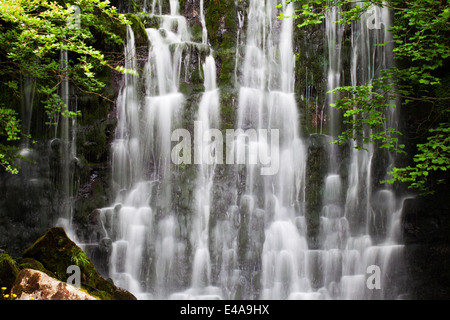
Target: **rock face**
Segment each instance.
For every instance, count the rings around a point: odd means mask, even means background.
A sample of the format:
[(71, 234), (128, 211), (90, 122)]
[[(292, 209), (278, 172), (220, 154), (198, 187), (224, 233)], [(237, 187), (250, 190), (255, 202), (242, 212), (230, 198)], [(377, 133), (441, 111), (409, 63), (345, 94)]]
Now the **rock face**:
[(48, 276), (44, 273), (33, 269), (23, 269), (19, 274), (11, 291), (11, 295), (17, 295), (16, 300), (32, 300), (30, 299), (39, 300), (99, 300), (97, 298), (61, 281)]
[(15, 280), (19, 271), (19, 270), (16, 263), (8, 254), (4, 253), (0, 253), (0, 287), (5, 287), (8, 289), (10, 289), (14, 283)]
[(444, 189), (443, 191), (432, 196), (415, 198), (406, 200), (403, 207), (403, 235), (405, 246), (405, 259), (408, 276), (409, 291), (412, 299), (450, 299), (450, 271), (448, 267), (450, 263), (450, 235), (448, 231), (450, 228), (450, 201), (448, 195), (448, 191)]
[(307, 206), (306, 215), (308, 227), (308, 244), (310, 248), (317, 248), (318, 246), (319, 229), (320, 221), (320, 212), (322, 205), (322, 197), (325, 179), (327, 172), (329, 159), (328, 158), (329, 137), (324, 135), (313, 134), (309, 136), (308, 145), (308, 155), (306, 167), (306, 194)]
[(40, 262), (44, 268), (54, 274), (56, 279), (65, 282), (70, 275), (66, 272), (69, 266), (75, 265), (80, 268), (81, 276), (81, 285), (91, 294), (106, 300), (137, 300), (132, 294), (115, 286), (114, 284), (100, 276), (96, 269), (88, 257), (66, 234), (63, 228), (56, 227), (48, 230), (46, 234), (40, 238), (29, 248), (23, 254), (23, 258), (31, 258)]

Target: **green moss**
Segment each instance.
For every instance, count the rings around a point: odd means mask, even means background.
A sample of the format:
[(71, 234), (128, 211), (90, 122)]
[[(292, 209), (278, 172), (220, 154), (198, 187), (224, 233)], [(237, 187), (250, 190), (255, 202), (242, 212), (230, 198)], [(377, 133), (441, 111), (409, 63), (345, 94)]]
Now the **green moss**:
[(327, 136), (324, 135), (312, 134), (309, 139), (308, 156), (306, 166), (306, 206), (307, 204), (306, 213), (308, 236), (309, 243), (310, 248), (316, 248), (319, 235), (320, 219), (320, 215), (324, 190), (325, 179), (328, 171), (329, 156), (328, 155), (328, 148), (329, 142)]
[(32, 258), (24, 258), (19, 261), (19, 268), (22, 269), (26, 269), (26, 268), (40, 271), (46, 274), (51, 277), (54, 277), (55, 279), (55, 275), (50, 271), (45, 268), (42, 264), (42, 263)]
[(110, 119), (98, 120), (96, 121), (92, 121), (90, 125), (85, 126), (81, 125), (78, 127), (77, 142), (77, 149), (79, 153), (83, 155), (86, 160), (89, 164), (102, 164), (108, 162), (109, 144), (113, 137), (115, 128), (117, 121), (116, 119)]
[(134, 300), (135, 298), (132, 294), (124, 290), (118, 288), (100, 276), (92, 263), (86, 254), (72, 241), (67, 236), (63, 228), (59, 228), (55, 227), (48, 230), (46, 234), (37, 240), (31, 247), (24, 251), (23, 256), (26, 258), (32, 258), (42, 263), (43, 267), (53, 273), (58, 280), (65, 282), (68, 276), (67, 269), (70, 265), (78, 265), (82, 274), (82, 283), (87, 291), (91, 294), (101, 298), (106, 296), (112, 299), (129, 299)]
[[(11, 289), (19, 272), (19, 269), (16, 262), (9, 255), (5, 253), (0, 253), (0, 287), (6, 287), (8, 291)], [(3, 297), (0, 293), (0, 299), (3, 299)]]
[(220, 82), (223, 84), (232, 84), (234, 81), (235, 58), (235, 57), (234, 58), (234, 53), (232, 54), (221, 54), (222, 68), (221, 67), (220, 78)]
[(144, 15), (146, 16), (142, 16), (142, 22), (146, 28), (160, 29), (161, 22), (161, 18), (156, 16), (150, 15)]
[(193, 72), (192, 71), (191, 77), (190, 79), (193, 85), (197, 84), (198, 85), (203, 85), (204, 81), (204, 74), (202, 65), (199, 65), (199, 69), (198, 69)]
[(227, 42), (227, 38), (235, 38), (235, 34), (237, 30), (237, 14), (235, 8), (235, 0), (210, 0), (206, 11), (205, 20), (206, 25), (209, 37), (212, 45), (216, 48), (220, 46), (222, 42)]
[(128, 20), (132, 23), (131, 27), (133, 30), (135, 38), (135, 42), (137, 47), (148, 47), (149, 43), (148, 42), (148, 38), (146, 30), (143, 22), (139, 16), (135, 14), (129, 13), (125, 15), (127, 19)]
[(205, 19), (207, 29), (210, 42), (213, 48), (217, 65), (218, 80), (218, 84), (221, 94), (221, 118), (223, 130), (234, 128), (235, 112), (234, 103), (236, 95), (235, 84), (236, 43), (237, 35), (237, 15), (236, 4), (234, 0), (210, 0), (207, 4)]
[(192, 40), (193, 42), (197, 42), (201, 43), (202, 41), (202, 37), (203, 29), (201, 25), (197, 24), (196, 24), (192, 26), (191, 30), (191, 34)]
[(189, 97), (192, 94), (193, 90), (193, 86), (183, 81), (180, 84), (179, 90), (185, 97)]
[(179, 0), (180, 10), (180, 14), (181, 12), (182, 16), (185, 10), (185, 0)]
[(237, 93), (231, 88), (223, 88), (221, 91), (221, 107), (220, 105), (221, 113), (221, 126), (223, 130), (229, 129), (233, 129), (234, 127), (234, 119), (236, 118), (234, 106), (233, 108), (233, 100)]

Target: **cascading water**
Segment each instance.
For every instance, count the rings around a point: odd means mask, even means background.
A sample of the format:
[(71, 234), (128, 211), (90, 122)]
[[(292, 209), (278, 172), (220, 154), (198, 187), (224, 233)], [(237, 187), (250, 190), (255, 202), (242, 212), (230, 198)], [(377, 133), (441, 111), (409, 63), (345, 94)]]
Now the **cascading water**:
[[(246, 36), (245, 55), (242, 67), (242, 78), (240, 85), (237, 126), (243, 130), (266, 129), (273, 136), (275, 130), (279, 130), (278, 150), (271, 150), (272, 154), (279, 151), (279, 163), (276, 170), (270, 175), (264, 176), (259, 174), (259, 166), (248, 164), (245, 168), (246, 173), (245, 188), (242, 192), (239, 205), (242, 222), (246, 221), (246, 229), (240, 231), (248, 233), (248, 243), (239, 243), (245, 254), (241, 259), (244, 278), (252, 278), (261, 271), (261, 283), (251, 283), (242, 298), (284, 299), (299, 291), (308, 291), (308, 282), (305, 276), (305, 252), (307, 248), (305, 236), (305, 222), (302, 212), (304, 192), (305, 153), (303, 143), (299, 137), (298, 128), (299, 117), (294, 95), (294, 73), (295, 62), (292, 45), (293, 22), (287, 19), (280, 22), (276, 20), (275, 1), (264, 2), (255, 0), (249, 3), (248, 18), (249, 22)], [(267, 137), (260, 135), (256, 141), (250, 137), (249, 153), (270, 149)], [(292, 4), (283, 4), (285, 12), (292, 13)], [(280, 33), (275, 32), (280, 27)], [(278, 160), (273, 156), (272, 161)]]
[[(341, 51), (343, 46), (343, 37), (344, 29), (342, 24), (338, 24), (337, 22), (340, 18), (340, 8), (336, 7), (332, 7), (330, 11), (326, 12), (326, 17), (325, 21), (326, 27), (326, 35), (328, 47), (328, 60), (329, 64), (327, 82), (327, 90), (330, 91), (341, 85), (342, 59)], [(336, 96), (333, 92), (328, 95), (328, 101), (330, 120), (330, 127), (331, 135), (336, 136), (338, 132), (339, 119), (337, 119), (337, 110), (336, 110), (330, 106), (335, 103)]]
[(76, 103), (71, 103), (70, 94), (69, 78), (68, 71), (69, 65), (68, 52), (65, 50), (61, 50), (60, 57), (60, 65), (62, 70), (64, 70), (63, 79), (60, 86), (60, 98), (63, 105), (62, 114), (56, 121), (55, 132), (55, 139), (50, 143), (59, 145), (60, 151), (60, 166), (59, 170), (60, 174), (59, 180), (60, 186), (59, 192), (60, 202), (60, 209), (62, 213), (56, 224), (65, 228), (70, 237), (77, 239), (71, 227), (75, 181), (73, 175), (76, 163), (78, 160), (76, 157), (76, 135), (75, 131), (76, 125), (76, 118), (68, 116), (70, 111), (76, 114)]
[(202, 141), (201, 146), (195, 146), (196, 150), (199, 154), (198, 175), (196, 183), (196, 189), (194, 193), (194, 209), (195, 215), (193, 219), (190, 238), (193, 249), (191, 283), (191, 287), (183, 293), (176, 293), (171, 295), (170, 299), (186, 299), (197, 298), (210, 299), (221, 298), (222, 293), (219, 287), (212, 286), (212, 277), (210, 251), (209, 244), (210, 218), (212, 203), (212, 188), (214, 180), (217, 155), (216, 150), (220, 148), (218, 140), (211, 141), (208, 136), (213, 130), (217, 130), (220, 124), (219, 95), (219, 91), (216, 86), (216, 68), (214, 58), (210, 55), (205, 60), (203, 65), (204, 75), (204, 86), (205, 90), (199, 104), (197, 120), (197, 127), (201, 127), (200, 132), (204, 133), (203, 136), (198, 137), (198, 141)]
[[(324, 183), (323, 204), (320, 220), (320, 240), (317, 248), (308, 248), (306, 209), (306, 185), (307, 143), (300, 135), (299, 116), (294, 90), (295, 60), (293, 45), (294, 23), (289, 19), (277, 20), (276, 0), (250, 0), (246, 18), (248, 22), (243, 44), (236, 58), (237, 110), (236, 131), (227, 135), (227, 160), (232, 188), (226, 189), (227, 195), (214, 192), (214, 186), (218, 181), (218, 162), (220, 155), (220, 93), (216, 83), (216, 63), (212, 50), (201, 59), (204, 89), (195, 106), (194, 143), (195, 172), (190, 211), (180, 213), (174, 204), (180, 182), (179, 169), (173, 162), (180, 154), (174, 154), (171, 149), (174, 130), (184, 126), (182, 116), (186, 106), (186, 98), (180, 91), (183, 63), (186, 70), (191, 58), (185, 50), (188, 46), (206, 47), (208, 39), (202, 1), (200, 1), (200, 20), (202, 28), (202, 43), (193, 43), (185, 18), (179, 15), (179, 1), (170, 1), (169, 13), (159, 0), (147, 1), (145, 9), (160, 21), (160, 29), (150, 28), (146, 32), (150, 43), (148, 61), (141, 76), (126, 74), (117, 102), (118, 125), (112, 147), (115, 205), (99, 210), (102, 229), (101, 243), (110, 244), (109, 273), (115, 284), (129, 290), (141, 299), (352, 299), (396, 297), (397, 292), (385, 290), (369, 290), (366, 285), (368, 266), (378, 266), (383, 273), (382, 286), (387, 288), (392, 266), (399, 263), (402, 247), (399, 243), (399, 202), (391, 190), (372, 187), (374, 148), (367, 153), (352, 151), (348, 182), (343, 178), (331, 161)], [(369, 82), (385, 64), (387, 52), (373, 45), (388, 40), (386, 30), (371, 30), (366, 16), (352, 28), (352, 85)], [(326, 17), (330, 59), (328, 90), (341, 84), (341, 50), (335, 57), (333, 49), (340, 49), (343, 42), (343, 30), (333, 25), (340, 15), (337, 10)], [(126, 69), (138, 69), (133, 29), (127, 28)], [(214, 212), (214, 203), (226, 196), (231, 200), (224, 216)], [(283, 0), (282, 9), (286, 16), (293, 14), (294, 4)], [(339, 118), (332, 116), (332, 137), (337, 133)], [(330, 158), (336, 159), (336, 148), (329, 147)], [(243, 29), (244, 17), (238, 14), (239, 28)], [(382, 10), (385, 26), (389, 24), (386, 14)], [(331, 96), (328, 102), (333, 103), (337, 97)], [(185, 70), (185, 82), (189, 81)]]
[[(25, 135), (29, 135), (31, 131), (31, 122), (34, 102), (36, 90), (36, 79), (29, 76), (23, 78), (22, 84), (22, 88), (23, 86), (21, 97), (22, 95), (22, 112), (24, 120), (23, 123), (23, 128), (22, 130)], [(29, 140), (26, 136), (26, 140), (23, 148), (29, 148)]]
[[(131, 291), (141, 298), (151, 298), (148, 289), (150, 270), (154, 267), (157, 281), (153, 285), (157, 296), (164, 296), (172, 284), (175, 270), (175, 261), (179, 248), (175, 234), (177, 228), (171, 207), (171, 134), (183, 108), (184, 97), (178, 90), (182, 53), (178, 46), (172, 51), (170, 46), (189, 41), (189, 35), (184, 17), (177, 15), (177, 2), (171, 3), (171, 15), (161, 16), (162, 26), (161, 30), (147, 29), (150, 46), (148, 63), (144, 69), (146, 93), (142, 103), (138, 94), (138, 77), (134, 75), (127, 75), (118, 102), (119, 122), (113, 149), (113, 177), (118, 189), (115, 207), (102, 209), (101, 213), (105, 226), (105, 237), (110, 237), (112, 241), (112, 250), (110, 262), (110, 273), (113, 279), (118, 285)], [(136, 52), (133, 31), (127, 28), (126, 69), (136, 70)], [(154, 266), (149, 263), (150, 258), (155, 259)], [(156, 216), (161, 217), (157, 224)]]
[[(150, 44), (148, 61), (142, 77), (127, 74), (118, 101), (119, 122), (113, 147), (113, 175), (118, 194), (115, 206), (101, 209), (101, 218), (105, 227), (104, 234), (105, 239), (112, 238), (112, 251), (110, 261), (110, 274), (115, 283), (129, 290), (142, 299), (167, 298), (174, 294), (190, 296), (204, 295), (210, 281), (210, 266), (208, 243), (208, 225), (211, 186), (215, 168), (206, 162), (200, 164), (195, 193), (195, 215), (190, 223), (189, 235), (184, 238), (179, 234), (182, 225), (172, 207), (174, 184), (172, 180), (174, 156), (171, 152), (172, 133), (180, 124), (184, 103), (184, 95), (178, 90), (183, 60), (189, 61), (189, 54), (184, 53), (187, 44), (192, 45), (190, 35), (185, 18), (179, 15), (178, 1), (170, 1), (170, 14), (162, 14), (163, 9), (159, 1), (153, 1), (151, 8), (161, 23), (160, 29), (148, 28), (147, 32)], [(198, 120), (206, 131), (219, 126), (219, 94), (216, 85), (215, 61), (211, 55), (205, 59), (203, 66), (205, 82), (205, 91), (199, 105)], [(128, 27), (125, 69), (136, 69), (136, 51), (133, 32)], [(191, 289), (182, 294), (180, 283), (186, 283), (187, 276), (179, 276), (185, 269), (191, 269)], [(141, 100), (137, 88), (144, 78), (146, 96)], [(208, 145), (202, 150), (206, 157), (214, 151), (214, 146)], [(193, 262), (192, 268), (185, 267), (186, 259)], [(186, 241), (192, 249), (188, 253)]]
[[(375, 149), (373, 145), (368, 144), (364, 146), (369, 152), (352, 149), (348, 179), (345, 183), (332, 165), (325, 182), (324, 204), (321, 217), (321, 226), (322, 248), (318, 253), (320, 262), (324, 271), (320, 282), (332, 299), (344, 299), (397, 298), (400, 293), (396, 283), (388, 280), (401, 265), (402, 246), (399, 242), (399, 225), (401, 209), (401, 202), (395, 196), (392, 190), (375, 186), (373, 181), (375, 164), (374, 159)], [(351, 63), (351, 86), (367, 84), (380, 75), (380, 71), (390, 67), (388, 46), (376, 46), (391, 40), (388, 28), (391, 24), (389, 19), (390, 13), (387, 8), (374, 7), (359, 20), (352, 24), (351, 37), (352, 44)], [(342, 35), (342, 29), (336, 26), (331, 27), (339, 17), (339, 13), (333, 11), (327, 18), (327, 23), (333, 30), (327, 32), (329, 48), (334, 46)], [(341, 60), (339, 51), (330, 52), (329, 90), (341, 84), (336, 81), (336, 61)], [(373, 288), (368, 284), (368, 278), (375, 270), (381, 273), (379, 287)], [(391, 124), (395, 127), (395, 112), (388, 114)], [(392, 157), (387, 155), (391, 161), (390, 166), (394, 163)], [(344, 185), (348, 185), (347, 190), (341, 189)], [(331, 102), (336, 99), (332, 95)], [(331, 124), (333, 129), (337, 124)], [(387, 171), (389, 167), (381, 169)]]

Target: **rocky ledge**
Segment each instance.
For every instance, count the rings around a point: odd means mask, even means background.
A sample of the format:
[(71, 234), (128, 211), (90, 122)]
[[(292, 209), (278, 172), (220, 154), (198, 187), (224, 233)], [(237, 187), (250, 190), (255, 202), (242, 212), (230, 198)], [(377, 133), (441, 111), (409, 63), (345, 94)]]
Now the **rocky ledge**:
[[(64, 229), (55, 227), (50, 229), (29, 248), (24, 251), (21, 259), (14, 260), (6, 253), (0, 253), (0, 299), (73, 300), (136, 300), (136, 297), (129, 292), (115, 286), (112, 282), (101, 277), (88, 257), (67, 235)], [(80, 289), (73, 286), (68, 280), (72, 274), (67, 271), (70, 266), (75, 267), (80, 273), (79, 281)]]

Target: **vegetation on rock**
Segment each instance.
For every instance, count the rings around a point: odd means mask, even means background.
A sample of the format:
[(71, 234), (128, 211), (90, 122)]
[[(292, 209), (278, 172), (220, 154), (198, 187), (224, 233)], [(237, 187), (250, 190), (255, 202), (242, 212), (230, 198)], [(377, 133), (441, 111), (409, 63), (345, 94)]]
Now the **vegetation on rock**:
[(55, 227), (48, 230), (48, 232), (40, 238), (29, 248), (24, 251), (23, 258), (31, 258), (40, 262), (45, 269), (53, 273), (53, 277), (64, 282), (68, 279), (67, 268), (72, 265), (79, 266), (81, 273), (81, 284), (89, 293), (102, 299), (113, 300), (135, 300), (135, 297), (130, 293), (117, 287), (113, 284), (100, 276), (92, 263), (88, 257), (66, 234), (63, 228)]
[(12, 287), (19, 272), (19, 269), (16, 262), (6, 253), (0, 253), (0, 285), (1, 289), (0, 300), (7, 299), (9, 296), (9, 291)]
[[(324, 20), (327, 12), (334, 8), (341, 8), (341, 18), (337, 23), (350, 24), (374, 6), (391, 8), (394, 14), (394, 25), (390, 28), (395, 46), (393, 51), (397, 66), (383, 71), (382, 75), (369, 83), (357, 86), (344, 86), (334, 89), (333, 93), (339, 93), (341, 97), (333, 106), (344, 112), (344, 123), (348, 125), (335, 142), (341, 145), (350, 139), (357, 141), (355, 148), (363, 150), (366, 143), (374, 143), (380, 148), (385, 148), (405, 155), (405, 144), (398, 142), (402, 133), (394, 128), (386, 127), (386, 114), (385, 110), (395, 106), (390, 102), (394, 99), (401, 100), (406, 113), (414, 113), (418, 108), (422, 109), (420, 113), (426, 118), (413, 120), (417, 131), (410, 133), (422, 138), (410, 152), (416, 154), (409, 158), (410, 165), (393, 169), (390, 173), (393, 177), (384, 182), (405, 182), (409, 184), (409, 188), (418, 190), (423, 194), (433, 193), (436, 186), (448, 182), (450, 165), (450, 144), (449, 134), (450, 126), (448, 76), (445, 72), (448, 66), (450, 55), (450, 4), (438, 0), (388, 1), (373, 0), (361, 1), (351, 5), (348, 1), (336, 0), (332, 1), (318, 0), (311, 1), (299, 0), (291, 0), (299, 5), (292, 18), (298, 19), (300, 28), (321, 24)], [(280, 18), (286, 17), (281, 13)]]
[[(23, 115), (18, 112), (21, 96), (37, 97), (36, 102), (28, 101), (26, 108), (32, 109), (36, 106), (47, 115), (45, 123), (49, 127), (58, 123), (60, 117), (79, 117), (79, 111), (70, 110), (60, 96), (61, 84), (67, 81), (82, 93), (100, 95), (105, 83), (99, 80), (97, 73), (107, 67), (121, 71), (127, 71), (117, 67), (118, 63), (106, 54), (107, 50), (124, 42), (118, 31), (118, 26), (130, 23), (123, 14), (119, 14), (116, 8), (110, 6), (108, 0), (76, 0), (71, 2), (38, 0), (26, 1), (4, 0), (0, 7), (0, 59), (2, 66), (0, 70), (0, 91), (4, 99), (0, 106), (0, 164), (8, 173), (19, 173), (14, 161), (19, 157), (17, 143), (21, 139), (32, 139), (29, 131), (23, 126)], [(65, 51), (68, 56), (68, 66), (61, 56)]]

